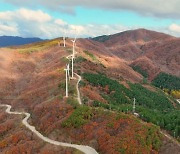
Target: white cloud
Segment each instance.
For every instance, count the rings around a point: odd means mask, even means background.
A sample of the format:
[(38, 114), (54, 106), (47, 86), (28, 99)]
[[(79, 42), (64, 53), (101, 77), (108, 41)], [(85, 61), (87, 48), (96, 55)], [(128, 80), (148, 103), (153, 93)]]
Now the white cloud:
[(4, 12), (0, 12), (0, 19), (3, 20), (11, 20), (12, 18), (12, 12), (11, 11), (8, 11)]
[(98, 36), (99, 35), (110, 34), (114, 33), (119, 32), (126, 29), (126, 28), (120, 25), (75, 25), (69, 24), (61, 19), (55, 19), (46, 13), (40, 10), (33, 10), (22, 8), (21, 9), (13, 11), (0, 12), (0, 35), (18, 35), (24, 37), (32, 37), (49, 38), (53, 38), (61, 36), (65, 34), (68, 36), (73, 37), (75, 36), (80, 37)]
[(34, 6), (31, 4), (36, 4), (36, 6), (40, 5), (52, 10), (59, 11), (67, 12), (69, 13), (73, 13), (73, 12), (77, 6), (84, 7), (93, 8), (97, 8), (109, 10), (129, 10), (138, 13), (142, 15), (151, 16), (161, 17), (165, 18), (167, 17), (176, 18), (180, 19), (180, 1), (178, 0), (129, 0), (123, 1), (125, 0), (99, 0), (95, 1), (89, 0), (42, 0), (14, 0), (3, 0), (6, 2), (19, 6), (24, 6), (33, 8)]
[(47, 22), (51, 20), (51, 16), (46, 13), (45, 13), (40, 10), (34, 11), (29, 9), (21, 8), (21, 9), (14, 11), (12, 11), (0, 12), (0, 20), (16, 20), (18, 19), (27, 21), (40, 22)]
[(66, 22), (61, 19), (57, 19), (53, 22), (56, 24), (61, 25), (59, 26), (63, 26), (67, 25), (67, 22)]
[(18, 17), (21, 16), (19, 17), (25, 19), (23, 20), (38, 22), (47, 22), (51, 20), (51, 16), (46, 13), (45, 13), (40, 10), (35, 11), (23, 8), (18, 10), (16, 15), (14, 15)]
[[(101, 35), (107, 35), (121, 32), (126, 30), (136, 28), (140, 28), (138, 27), (128, 27), (121, 25), (92, 24), (80, 25), (72, 25), (61, 19), (56, 19), (51, 16), (48, 14), (40, 10), (36, 10), (24, 9), (25, 8), (13, 11), (0, 12), (0, 35), (18, 35), (24, 37), (31, 37), (50, 38), (48, 39), (59, 37), (64, 35), (65, 34), (70, 37), (75, 37), (73, 36), (82, 37), (93, 37)], [(180, 29), (178, 25), (172, 24), (169, 28), (167, 27), (161, 29), (158, 31), (163, 31), (177, 36), (180, 35), (180, 33), (176, 32), (180, 32)]]
[(171, 24), (169, 27), (170, 31), (180, 33), (180, 25), (175, 24)]
[[(1, 35), (17, 35), (17, 34), (24, 37), (40, 37), (45, 38), (50, 37), (49, 31), (46, 31), (44, 27), (52, 27), (53, 23), (53, 18), (49, 15), (40, 10), (33, 10), (22, 8), (21, 9), (13, 11), (10, 11), (0, 12), (1, 30)], [(7, 26), (8, 24), (10, 31), (6, 30), (8, 28)], [(14, 30), (12, 29), (14, 26)], [(15, 29), (16, 27), (16, 31)]]
[(0, 24), (0, 35), (7, 35), (5, 34), (10, 33), (14, 35), (18, 35), (18, 31), (16, 27), (12, 26), (11, 26)]

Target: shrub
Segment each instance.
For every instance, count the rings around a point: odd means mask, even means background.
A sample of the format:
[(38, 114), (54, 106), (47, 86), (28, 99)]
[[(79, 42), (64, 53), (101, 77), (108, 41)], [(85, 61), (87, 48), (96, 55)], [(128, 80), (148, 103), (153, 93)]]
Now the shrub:
[(133, 70), (141, 74), (143, 77), (148, 78), (148, 73), (144, 70), (142, 70), (140, 66), (132, 66)]
[(162, 89), (164, 88), (172, 90), (172, 89), (175, 90), (180, 90), (180, 78), (172, 75), (161, 72), (153, 81), (152, 83), (153, 85)]
[(81, 63), (87, 61), (87, 59), (83, 58), (85, 57), (80, 56), (76, 58), (75, 61), (77, 63)]
[(67, 102), (69, 104), (75, 109), (79, 107), (79, 105), (78, 100), (72, 97), (68, 97)]
[(77, 108), (76, 108), (72, 114), (71, 114), (69, 118), (64, 121), (63, 121), (61, 125), (64, 127), (71, 127), (78, 128), (82, 126), (87, 123), (88, 123), (88, 121), (92, 118), (93, 114), (92, 109), (88, 108), (90, 107), (85, 106), (81, 106)]
[(72, 53), (73, 52), (72, 49), (68, 49), (66, 50), (68, 53)]
[(74, 95), (76, 95), (76, 87), (74, 85), (68, 84), (68, 86), (69, 94)]
[(96, 57), (91, 53), (87, 50), (84, 50), (84, 53), (90, 57), (94, 60), (96, 60)]

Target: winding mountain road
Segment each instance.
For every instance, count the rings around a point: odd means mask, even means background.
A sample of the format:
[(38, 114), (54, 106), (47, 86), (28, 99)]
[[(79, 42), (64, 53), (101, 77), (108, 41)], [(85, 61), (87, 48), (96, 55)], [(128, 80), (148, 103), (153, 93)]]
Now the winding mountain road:
[[(23, 124), (31, 131), (35, 134), (41, 139), (45, 142), (55, 145), (60, 146), (74, 148), (86, 154), (98, 154), (95, 149), (94, 149), (91, 147), (83, 145), (72, 144), (63, 142), (56, 141), (44, 136), (38, 131), (37, 132), (36, 128), (28, 123), (28, 119), (29, 119), (31, 115), (29, 113), (25, 112), (12, 112), (11, 110), (12, 106), (10, 105), (4, 104), (0, 104), (0, 107), (5, 107), (8, 109), (4, 110), (9, 114), (20, 115), (24, 115), (25, 117), (22, 121)], [(78, 93), (77, 99), (80, 105), (82, 104), (80, 96), (79, 85), (80, 80), (81, 82), (81, 75), (80, 77), (77, 73), (73, 73), (78, 77), (78, 80), (76, 85), (77, 95)], [(65, 58), (69, 59), (72, 55), (70, 55)]]
[[(77, 99), (80, 105), (82, 105), (82, 102), (80, 97), (79, 84), (82, 78), (81, 77), (81, 76), (76, 73), (73, 74), (75, 75), (79, 78), (78, 79), (76, 86), (77, 94)], [(72, 59), (73, 54), (69, 55), (66, 57), (69, 61), (71, 57)]]
[(78, 77), (78, 81), (76, 85), (77, 93), (78, 97), (77, 95), (77, 99), (80, 105), (82, 104), (80, 96), (79, 85), (80, 82), (82, 78), (81, 77), (81, 76), (76, 73), (73, 73)]
[(25, 117), (22, 121), (23, 124), (31, 131), (39, 137), (39, 138), (48, 143), (59, 146), (68, 147), (74, 148), (79, 150), (85, 153), (86, 154), (98, 154), (95, 149), (92, 148), (88, 146), (83, 145), (71, 144), (57, 141), (50, 139), (49, 138), (44, 136), (39, 132), (36, 129), (36, 128), (28, 123), (28, 119), (29, 119), (31, 115), (29, 113), (23, 112), (12, 112), (11, 109), (12, 108), (11, 105), (1, 104), (0, 103), (0, 107), (5, 107), (7, 108), (6, 111), (8, 114), (21, 115), (25, 115)]

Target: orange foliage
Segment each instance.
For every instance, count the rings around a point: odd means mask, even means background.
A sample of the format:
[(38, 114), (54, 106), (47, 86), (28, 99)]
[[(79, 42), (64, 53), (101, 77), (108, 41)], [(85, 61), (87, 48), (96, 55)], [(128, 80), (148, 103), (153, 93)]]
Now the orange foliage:
[(95, 89), (91, 89), (91, 87), (89, 86), (85, 87), (83, 87), (82, 90), (83, 94), (84, 94), (89, 98), (92, 100), (94, 100), (102, 102), (107, 103), (102, 97), (103, 96), (100, 96), (98, 92), (95, 92)]

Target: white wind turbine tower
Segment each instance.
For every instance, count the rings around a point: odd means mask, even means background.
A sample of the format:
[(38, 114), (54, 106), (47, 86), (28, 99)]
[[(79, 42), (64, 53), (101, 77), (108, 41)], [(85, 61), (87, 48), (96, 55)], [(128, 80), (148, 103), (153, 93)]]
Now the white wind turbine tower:
[(66, 68), (67, 69), (63, 69), (66, 71), (66, 97), (68, 97), (68, 74), (69, 68), (68, 70), (69, 66), (69, 63)]
[(72, 61), (72, 79), (74, 76), (74, 62), (75, 52), (75, 48), (76, 38), (76, 36), (74, 40), (70, 40), (73, 42), (73, 48)]
[(64, 47), (66, 47), (66, 37), (64, 35), (63, 39), (64, 43)]
[(68, 73), (68, 78), (70, 81), (70, 67), (68, 63), (67, 67)]
[(74, 40), (71, 40), (73, 44), (73, 56), (75, 56), (75, 48), (76, 38), (76, 36)]
[(64, 47), (66, 47), (66, 30), (64, 30), (63, 43), (64, 41)]
[(72, 62), (71, 60), (72, 64), (72, 71), (71, 69), (72, 73), (71, 71), (72, 75), (71, 77), (73, 80), (74, 76), (74, 55), (72, 55)]

